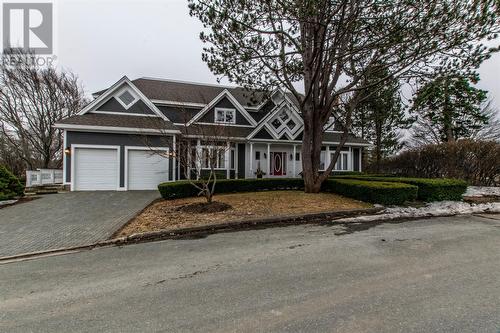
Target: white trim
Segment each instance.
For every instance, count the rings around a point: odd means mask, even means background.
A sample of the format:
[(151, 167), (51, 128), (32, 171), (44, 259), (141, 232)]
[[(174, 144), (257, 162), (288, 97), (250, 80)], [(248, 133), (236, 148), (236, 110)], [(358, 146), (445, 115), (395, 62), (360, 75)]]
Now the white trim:
[(71, 144), (71, 163), (70, 178), (71, 176), (70, 189), (71, 191), (75, 191), (75, 153), (76, 149), (80, 148), (87, 149), (115, 149), (117, 152), (117, 164), (118, 168), (117, 177), (117, 186), (116, 190), (118, 191), (121, 189), (120, 184), (120, 146), (114, 145), (100, 145), (78, 144)]
[(267, 175), (270, 176), (271, 174), (271, 159), (270, 155), (271, 151), (270, 150), (271, 144), (269, 143), (267, 143), (267, 156), (266, 160), (267, 168), (266, 166)]
[(177, 170), (176, 163), (176, 136), (174, 135), (172, 139), (173, 153), (172, 157), (173, 155), (172, 176), (174, 182), (176, 179), (176, 168)]
[[(250, 128), (254, 128), (254, 126), (250, 125), (235, 124), (227, 123), (212, 123), (200, 122), (196, 122), (196, 125), (205, 125), (220, 126), (222, 125), (230, 127), (239, 127)], [(174, 123), (174, 125), (181, 126), (186, 126), (186, 124), (184, 123)], [(243, 139), (245, 138), (243, 137), (242, 137)]]
[[(285, 140), (267, 139), (263, 139), (253, 138), (248, 141), (251, 141), (261, 143), (266, 143), (268, 142), (286, 144), (292, 144), (297, 143), (295, 144), (300, 144), (304, 143), (302, 141), (294, 140)], [(350, 147), (348, 146), (356, 147), (360, 147), (371, 146), (371, 144), (353, 143), (348, 143), (344, 144), (344, 147)], [(323, 143), (322, 141), (322, 145), (338, 145), (341, 143), (337, 142), (328, 142), (324, 141)]]
[[(66, 167), (66, 163), (67, 157), (65, 151), (67, 147), (67, 131), (65, 130), (63, 130), (63, 170), (63, 184), (67, 184)], [(71, 154), (71, 149), (70, 152)]]
[[(222, 139), (233, 141), (244, 142), (248, 141), (243, 137), (227, 137), (221, 136), (220, 138), (222, 142), (224, 140)], [(203, 135), (185, 135), (182, 137), (186, 138), (190, 138), (195, 139), (201, 138), (210, 137), (210, 135), (205, 136)]]
[[(129, 163), (128, 158), (129, 150), (149, 151), (158, 150), (167, 151), (167, 155), (168, 155), (169, 149), (168, 147), (157, 147), (137, 146), (125, 146), (124, 149), (125, 149), (124, 156), (124, 185), (123, 189), (128, 192), (128, 177), (129, 179), (128, 170), (128, 165)], [(169, 172), (169, 162), (167, 159), (167, 181), (170, 181)]]
[(187, 124), (188, 126), (192, 124), (198, 120), (220, 101), (223, 97), (227, 97), (230, 101), (235, 107), (246, 119), (251, 125), (256, 126), (257, 124), (253, 118), (237, 100), (232, 95), (226, 88), (220, 94), (216, 96), (213, 100), (197, 113)]
[[(285, 98), (280, 104), (276, 105), (274, 109), (267, 114), (259, 123), (255, 128), (247, 137), (247, 139), (251, 139), (265, 126), (270, 134), (272, 136), (276, 139), (278, 139), (275, 134), (275, 130), (269, 127), (268, 121), (276, 115), (285, 107), (289, 107), (290, 110), (295, 113), (300, 126), (293, 137), (297, 137), (300, 133), (302, 129), (303, 132), (304, 123), (302, 118), (298, 112), (295, 106)], [(292, 139), (288, 141), (293, 141)]]
[(155, 113), (161, 118), (166, 121), (170, 121), (157, 107), (153, 102), (149, 99), (129, 80), (127, 76), (123, 76), (122, 78), (113, 85), (105, 92), (99, 96), (90, 103), (79, 112), (78, 115), (82, 115), (92, 110), (96, 109), (101, 105), (124, 84), (126, 84), (130, 87), (132, 91), (136, 93), (143, 102)]
[(94, 111), (90, 111), (87, 113), (96, 114), (106, 114), (117, 115), (132, 116), (151, 117), (158, 117), (159, 119), (159, 116), (155, 114), (146, 114), (132, 113), (120, 112), (108, 111), (92, 110)]
[(293, 168), (292, 173), (293, 171), (292, 177), (295, 178), (296, 176), (296, 162), (297, 164), (296, 158), (297, 150), (296, 152), (297, 145), (294, 144), (293, 147), (293, 160), (292, 158), (293, 163), (292, 168)]
[(68, 130), (83, 131), (106, 132), (125, 133), (148, 134), (180, 134), (180, 130), (170, 130), (150, 129), (146, 129), (123, 127), (101, 126), (87, 125), (63, 124), (57, 124), (53, 126), (56, 128)]
[[(214, 109), (214, 124), (225, 124), (229, 125), (236, 124), (236, 109), (234, 108), (223, 108), (217, 107), (215, 108)], [(230, 112), (233, 113), (233, 117), (231, 122), (221, 121), (217, 120), (217, 113), (220, 111), (224, 113), (224, 119), (226, 119), (226, 113)]]
[(250, 148), (249, 151), (250, 157), (249, 164), (250, 162), (249, 169), (250, 173), (250, 177), (252, 177), (253, 171), (253, 158), (254, 160), (253, 153), (253, 143), (251, 143), (249, 144)]

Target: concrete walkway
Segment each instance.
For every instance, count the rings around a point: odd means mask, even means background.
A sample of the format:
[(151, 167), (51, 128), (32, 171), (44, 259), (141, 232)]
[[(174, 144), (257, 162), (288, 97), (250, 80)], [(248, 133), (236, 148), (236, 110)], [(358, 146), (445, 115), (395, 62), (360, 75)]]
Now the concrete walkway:
[(54, 249), (58, 248), (85, 245), (107, 239), (119, 228), (131, 218), (159, 196), (158, 191), (131, 191), (129, 192), (74, 192), (41, 196), (41, 198), (28, 202), (0, 209), (0, 257), (16, 255), (30, 252)]

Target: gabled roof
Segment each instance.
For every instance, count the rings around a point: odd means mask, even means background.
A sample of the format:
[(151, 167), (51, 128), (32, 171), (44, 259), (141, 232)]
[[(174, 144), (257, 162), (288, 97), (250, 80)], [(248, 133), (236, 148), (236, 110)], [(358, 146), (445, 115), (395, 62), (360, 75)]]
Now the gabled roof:
[(188, 123), (188, 126), (196, 122), (207, 112), (212, 108), (220, 101), (225, 97), (226, 97), (247, 120), (252, 126), (258, 125), (254, 118), (249, 115), (249, 114), (244, 108), (228, 90), (224, 89), (213, 99), (191, 119)]
[[(154, 102), (171, 102), (197, 104), (202, 107), (209, 103), (223, 91), (225, 90), (229, 91), (242, 107), (254, 107), (260, 104), (265, 95), (264, 92), (248, 90), (242, 87), (208, 84), (156, 78), (144, 78), (132, 80), (132, 83), (147, 97)], [(107, 90), (102, 90), (93, 94), (100, 95)]]
[(157, 107), (148, 97), (143, 94), (141, 90), (136, 87), (128, 78), (127, 76), (123, 76), (122, 78), (96, 98), (78, 113), (79, 115), (83, 115), (96, 109), (102, 104), (106, 102), (113, 94), (126, 85), (135, 92), (144, 103), (159, 117), (166, 121), (170, 121)]

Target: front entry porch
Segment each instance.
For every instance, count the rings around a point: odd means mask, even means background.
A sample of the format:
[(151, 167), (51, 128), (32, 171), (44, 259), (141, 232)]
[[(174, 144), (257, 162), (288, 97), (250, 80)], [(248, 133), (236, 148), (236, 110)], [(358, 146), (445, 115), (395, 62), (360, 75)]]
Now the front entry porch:
[(246, 178), (257, 178), (257, 174), (262, 174), (263, 178), (273, 178), (275, 177), (290, 178), (300, 177), (300, 173), (302, 172), (301, 153), (301, 146), (297, 144), (267, 143), (255, 143), (251, 142), (247, 144), (247, 149), (246, 159), (248, 162), (248, 169), (246, 173)]

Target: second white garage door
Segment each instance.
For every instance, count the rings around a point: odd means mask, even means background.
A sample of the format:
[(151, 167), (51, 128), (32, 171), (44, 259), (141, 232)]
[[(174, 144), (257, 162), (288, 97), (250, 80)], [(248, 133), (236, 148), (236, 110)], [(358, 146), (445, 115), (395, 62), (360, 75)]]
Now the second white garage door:
[(155, 154), (148, 150), (136, 150), (130, 149), (128, 152), (128, 190), (150, 190), (157, 189), (157, 185), (168, 180), (168, 160), (166, 157)]

